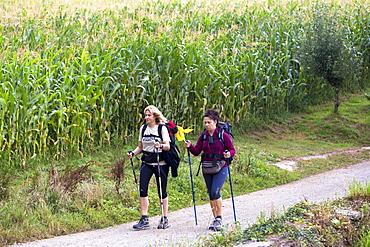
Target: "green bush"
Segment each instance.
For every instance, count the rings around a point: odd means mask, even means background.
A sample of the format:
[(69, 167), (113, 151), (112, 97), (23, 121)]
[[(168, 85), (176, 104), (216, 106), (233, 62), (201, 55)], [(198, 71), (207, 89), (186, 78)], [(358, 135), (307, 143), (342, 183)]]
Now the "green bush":
[(340, 21), (341, 17), (337, 8), (323, 3), (317, 3), (314, 10), (312, 19), (310, 23), (306, 28), (307, 30), (302, 43), (302, 48), (298, 51), (301, 55), (301, 61), (303, 69), (315, 77), (322, 78), (333, 87), (335, 88), (335, 102), (334, 113), (338, 113), (338, 108), (340, 104), (339, 99), (339, 91), (346, 87), (351, 88), (350, 84), (356, 84), (361, 77), (362, 67), (362, 58), (356, 47), (351, 44), (350, 32)]

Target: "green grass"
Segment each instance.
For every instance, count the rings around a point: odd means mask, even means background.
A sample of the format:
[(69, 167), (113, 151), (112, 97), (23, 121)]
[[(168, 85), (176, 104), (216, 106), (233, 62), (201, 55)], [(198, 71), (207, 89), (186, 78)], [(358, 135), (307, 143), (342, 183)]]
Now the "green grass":
[(280, 158), (308, 155), (347, 148), (368, 145), (369, 135), (366, 130), (370, 127), (369, 102), (365, 98), (356, 95), (352, 97), (346, 96), (340, 107), (341, 110), (339, 114), (333, 114), (330, 110), (331, 104), (322, 105), (310, 107), (305, 114), (300, 114), (287, 116), (275, 123), (268, 124), (265, 130), (254, 133), (249, 133), (251, 138), (246, 137), (246, 142), (252, 144), (258, 144), (259, 147), (267, 150), (274, 155)]

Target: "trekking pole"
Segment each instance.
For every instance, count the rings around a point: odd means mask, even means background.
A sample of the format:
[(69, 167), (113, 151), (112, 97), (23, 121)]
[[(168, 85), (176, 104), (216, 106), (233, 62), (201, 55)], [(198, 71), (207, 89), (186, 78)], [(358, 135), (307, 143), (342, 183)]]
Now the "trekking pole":
[[(158, 170), (159, 189), (160, 199), (160, 203), (162, 215), (162, 218), (164, 218), (164, 208), (162, 195), (161, 178), (161, 171), (159, 161), (160, 163), (159, 158), (159, 152), (158, 148), (155, 148), (157, 156)], [(156, 138), (155, 141), (155, 142), (159, 142)]]
[[(189, 148), (187, 148), (188, 156), (189, 169), (191, 184), (192, 192), (192, 196), (194, 212), (195, 222), (197, 226), (197, 220), (196, 205), (194, 189), (194, 184), (193, 180), (192, 167), (190, 156), (190, 153)], [(186, 142), (188, 142), (187, 140)]]
[(132, 155), (130, 161), (131, 159), (131, 164), (132, 170), (134, 174), (134, 176), (136, 187), (138, 187), (139, 189), (137, 181), (136, 176), (134, 165), (134, 163), (132, 162), (133, 154), (135, 153), (130, 150), (129, 150), (126, 152)]
[[(236, 216), (235, 205), (233, 193), (232, 180), (230, 168), (230, 162), (229, 158), (225, 158), (226, 161), (228, 165), (229, 180), (230, 186), (230, 191), (232, 199), (232, 203), (234, 216), (234, 220), (235, 222), (237, 221)], [(226, 150), (225, 150), (226, 153), (230, 151)]]

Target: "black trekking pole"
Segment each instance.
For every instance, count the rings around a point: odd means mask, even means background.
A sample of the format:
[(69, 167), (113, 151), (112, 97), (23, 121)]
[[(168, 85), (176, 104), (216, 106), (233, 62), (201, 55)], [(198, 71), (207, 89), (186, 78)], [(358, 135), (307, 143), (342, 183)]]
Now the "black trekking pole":
[[(164, 207), (162, 195), (161, 177), (161, 173), (159, 161), (159, 152), (158, 148), (155, 148), (157, 156), (158, 172), (158, 177), (159, 189), (160, 199), (160, 203), (162, 215), (162, 219), (164, 219)], [(159, 142), (156, 138), (155, 141), (155, 142)]]
[(133, 152), (130, 150), (128, 150), (128, 153), (132, 155), (132, 156), (130, 160), (131, 160), (131, 164), (134, 176), (135, 183), (137, 188), (139, 197), (140, 197), (140, 191), (138, 183), (136, 176), (136, 175), (132, 159), (133, 157)]
[[(230, 186), (230, 191), (232, 199), (233, 211), (234, 215), (234, 219), (235, 223), (237, 221), (236, 216), (235, 205), (233, 192), (232, 181), (230, 167), (230, 160), (229, 158), (225, 158), (226, 161), (228, 165), (229, 180)], [(226, 150), (225, 150), (226, 153), (230, 151)]]
[(191, 184), (192, 192), (192, 196), (194, 211), (195, 222), (197, 226), (197, 220), (196, 205), (194, 189), (193, 175), (192, 170), (192, 166), (190, 156), (190, 152), (189, 148), (187, 148), (188, 156), (189, 169)]

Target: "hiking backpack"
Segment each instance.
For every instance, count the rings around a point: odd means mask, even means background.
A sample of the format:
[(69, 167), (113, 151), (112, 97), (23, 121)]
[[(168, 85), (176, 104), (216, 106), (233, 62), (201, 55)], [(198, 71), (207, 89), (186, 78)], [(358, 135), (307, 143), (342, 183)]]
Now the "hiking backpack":
[[(223, 134), (224, 132), (228, 134), (232, 141), (233, 141), (232, 129), (232, 125), (228, 122), (223, 122), (219, 121), (218, 124), (219, 130), (217, 139), (219, 139), (224, 147), (224, 141)], [(207, 137), (203, 131), (203, 136), (202, 141), (206, 140)]]
[[(162, 141), (162, 128), (164, 125), (167, 129), (169, 133), (170, 139), (170, 148), (168, 151), (162, 150), (162, 153), (160, 153), (162, 159), (171, 167), (171, 171), (172, 177), (177, 177), (178, 175), (177, 169), (181, 160), (179, 156), (179, 149), (176, 144), (175, 141), (176, 141), (175, 134), (176, 134), (178, 130), (177, 125), (172, 122), (173, 121), (168, 121), (168, 122), (164, 124), (160, 124), (158, 127), (158, 136)], [(142, 136), (144, 136), (144, 133), (147, 127), (147, 126), (146, 122), (143, 126), (142, 131)]]
[[(227, 133), (231, 139), (232, 143), (233, 141), (232, 129), (232, 125), (228, 122), (223, 122), (219, 121), (218, 124), (219, 131), (218, 133), (218, 137), (213, 139), (216, 140), (220, 140), (222, 144), (223, 148), (225, 146), (224, 141), (223, 132)], [(198, 170), (196, 175), (198, 176), (200, 171), (200, 168), (203, 162), (205, 157), (203, 153), (202, 156)], [(205, 133), (205, 129), (204, 132), (202, 134), (202, 144), (207, 139), (207, 135)], [(223, 157), (223, 155), (221, 154), (211, 154), (215, 157)], [(234, 157), (231, 157), (228, 162), (229, 162), (230, 165)], [(216, 160), (217, 159), (214, 159), (214, 163)]]

